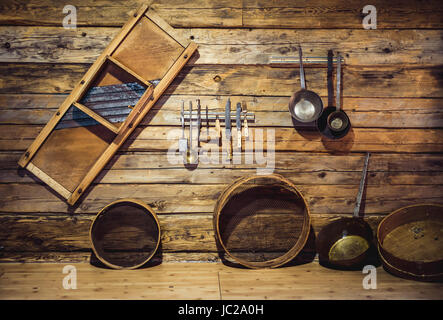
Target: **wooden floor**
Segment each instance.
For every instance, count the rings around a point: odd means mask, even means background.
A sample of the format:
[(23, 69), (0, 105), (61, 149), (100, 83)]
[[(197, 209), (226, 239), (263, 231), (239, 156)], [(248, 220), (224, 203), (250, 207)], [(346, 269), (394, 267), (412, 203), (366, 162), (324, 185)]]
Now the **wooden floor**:
[(254, 270), (234, 268), (218, 263), (168, 263), (137, 270), (113, 270), (95, 267), (87, 263), (70, 264), (76, 268), (77, 282), (77, 289), (67, 290), (63, 288), (63, 278), (68, 275), (62, 272), (66, 264), (54, 263), (0, 263), (0, 299), (154, 299), (158, 300), (175, 299), (231, 300), (270, 299), (288, 300), (297, 299), (356, 299), (360, 300), (381, 299), (443, 299), (443, 283), (425, 283), (402, 279), (391, 275), (384, 271), (382, 267), (377, 267), (377, 289), (363, 289), (363, 280), (366, 275), (359, 271), (341, 271), (327, 269), (314, 262), (308, 264), (275, 269)]

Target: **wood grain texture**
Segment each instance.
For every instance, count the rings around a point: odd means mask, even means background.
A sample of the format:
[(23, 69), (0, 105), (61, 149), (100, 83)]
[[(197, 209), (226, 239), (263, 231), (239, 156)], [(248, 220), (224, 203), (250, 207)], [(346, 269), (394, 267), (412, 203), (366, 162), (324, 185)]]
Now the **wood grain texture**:
[[(342, 107), (347, 113), (351, 120), (353, 127), (377, 128), (443, 128), (443, 102), (441, 98), (436, 99), (392, 98), (359, 98), (345, 97), (342, 102)], [(48, 95), (26, 94), (22, 95), (6, 94), (0, 96), (0, 105), (2, 109), (0, 116), (0, 124), (39, 125), (46, 124), (56, 110), (58, 101), (63, 101), (63, 95)], [(245, 101), (248, 110), (255, 113), (255, 121), (249, 124), (254, 125), (266, 127), (292, 127), (293, 125), (288, 109), (289, 97), (230, 96), (232, 101)], [(196, 100), (194, 95), (164, 95), (157, 102), (142, 121), (141, 125), (167, 125), (180, 123), (180, 116), (178, 110), (182, 100), (187, 101)], [(227, 98), (220, 96), (206, 96), (199, 96), (202, 106), (208, 106), (209, 111), (222, 111)], [(327, 97), (322, 97), (323, 103), (327, 104)], [(214, 123), (211, 123), (210, 127), (214, 127)], [(202, 133), (206, 132), (203, 127)]]
[[(175, 213), (208, 213), (213, 211), (216, 199), (227, 184), (128, 184), (111, 184), (101, 183), (90, 188), (78, 206), (71, 208), (48, 188), (38, 184), (19, 184), (11, 183), (0, 185), (0, 190), (4, 196), (0, 204), (0, 211), (12, 213), (51, 213), (62, 212), (79, 213), (96, 213), (102, 208), (117, 198), (137, 198), (149, 204), (158, 214)], [(441, 192), (441, 185), (375, 185), (367, 187), (365, 203), (365, 214), (385, 214), (398, 208), (410, 204), (429, 202), (442, 203)], [(349, 213), (353, 211), (358, 185), (348, 185), (298, 184), (297, 181), (293, 181), (307, 200), (312, 212), (320, 214), (337, 213)]]
[[(350, 28), (361, 28), (363, 18), (366, 14), (362, 12), (363, 7), (369, 3), (361, 0), (354, 0), (336, 3), (321, 0), (309, 1), (309, 5), (301, 5), (296, 2), (289, 4), (284, 0), (247, 0), (244, 1), (243, 22), (243, 26), (248, 27), (262, 27), (277, 28), (281, 27), (302, 28), (335, 28), (339, 27)], [(377, 28), (396, 28), (401, 26), (407, 28), (433, 28), (441, 28), (441, 21), (435, 14), (442, 11), (436, 0), (424, 1), (404, 1), (398, 0), (386, 2), (381, 0), (377, 0), (370, 3), (377, 8)]]
[[(184, 67), (164, 94), (209, 95), (244, 95), (267, 96), (290, 96), (300, 87), (298, 70), (287, 68), (275, 68), (264, 66), (227, 65), (201, 65), (190, 67)], [(442, 81), (443, 67), (407, 66), (348, 66), (343, 68), (343, 97), (385, 97), (438, 98), (443, 97)], [(82, 77), (88, 66), (80, 64), (25, 64), (9, 63), (0, 65), (1, 86), (0, 93), (68, 93)], [(327, 95), (326, 79), (327, 73), (325, 68), (305, 68), (307, 87), (323, 97)]]
[[(186, 39), (192, 38), (199, 46), (200, 58), (190, 60), (190, 64), (268, 64), (271, 56), (298, 56), (298, 47), (301, 42), (306, 56), (325, 56), (329, 49), (343, 53), (347, 65), (359, 65), (398, 64), (402, 63), (435, 65), (442, 64), (442, 47), (441, 32), (437, 30), (387, 30), (379, 29), (370, 31), (347, 29), (320, 30), (304, 29), (299, 30), (285, 29), (194, 29), (176, 29)], [(0, 43), (6, 44), (0, 47), (0, 61), (12, 63), (25, 62), (42, 63), (46, 62), (61, 63), (93, 63), (120, 29), (105, 27), (81, 27), (74, 30), (61, 29), (57, 27), (19, 27), (0, 26)]]
[[(176, 299), (180, 300), (191, 299), (219, 299), (219, 292), (217, 271), (202, 264), (181, 264), (159, 265), (151, 268), (134, 271), (126, 270), (119, 272), (119, 280), (114, 282), (113, 290), (109, 285), (116, 274), (107, 269), (94, 267), (89, 264), (75, 264), (78, 274), (77, 290), (65, 290), (62, 285), (64, 264), (36, 264), (32, 265), (8, 264), (1, 265), (0, 270), (2, 275), (0, 279), (1, 286), (0, 295), (2, 299), (108, 299), (154, 299), (158, 300), (165, 299)], [(25, 292), (22, 288), (28, 288)]]
[(377, 268), (377, 290), (365, 290), (362, 286), (362, 276), (361, 271), (345, 271), (331, 270), (327, 271), (316, 262), (304, 265), (281, 269), (253, 270), (230, 269), (220, 272), (220, 283), (222, 299), (323, 299), (331, 300), (338, 299), (354, 300), (379, 299), (395, 299), (399, 297), (403, 299), (441, 299), (443, 296), (441, 292), (442, 284), (419, 283), (411, 281), (403, 281), (387, 273), (381, 268)]
[[(292, 171), (301, 173), (330, 172), (330, 173), (339, 172), (346, 173), (361, 172), (364, 154), (349, 154), (345, 155), (335, 154), (281, 152), (276, 154), (275, 163), (276, 168), (290, 172)], [(404, 153), (392, 154), (376, 153), (371, 156), (371, 164), (369, 170), (371, 174), (388, 173), (437, 173), (443, 171), (443, 154), (402, 154)], [(105, 167), (105, 169), (122, 171), (127, 170), (182, 169), (182, 164), (175, 164), (167, 161), (167, 155), (163, 152), (126, 152), (120, 151)], [(0, 151), (0, 164), (2, 169), (7, 170), (12, 170), (17, 169), (17, 160), (22, 152), (9, 150), (10, 151)], [(203, 170), (216, 169), (222, 169), (227, 166), (222, 163), (201, 163), (198, 168)], [(235, 166), (234, 170), (255, 170), (258, 165), (243, 162)], [(191, 175), (200, 175), (199, 170), (188, 173)], [(208, 180), (212, 179), (209, 175)], [(370, 183), (374, 181), (367, 181)]]
[[(240, 1), (236, 0), (211, 1), (201, 0), (196, 1), (186, 0), (159, 0), (146, 2), (142, 0), (120, 1), (103, 0), (97, 1), (78, 0), (66, 1), (60, 1), (55, 5), (51, 0), (35, 0), (31, 1), (15, 0), (1, 2), (2, 15), (0, 24), (29, 25), (60, 25), (64, 16), (62, 10), (67, 3), (78, 7), (78, 25), (101, 26), (121, 26), (135, 9), (145, 3), (151, 4), (162, 17), (173, 27), (234, 27), (267, 28), (362, 28), (362, 20), (365, 15), (362, 10), (367, 3), (361, 0), (354, 0), (343, 3), (334, 3), (324, 0), (311, 1), (307, 4), (294, 2), (290, 3), (284, 0), (275, 0), (271, 1), (257, 0)], [(398, 0), (387, 2), (380, 0), (370, 2), (377, 8), (378, 16), (377, 28), (442, 28), (441, 7), (437, 0), (415, 1), (402, 1)]]
[(442, 285), (438, 283), (433, 284), (402, 280), (389, 274), (380, 267), (377, 268), (377, 290), (365, 290), (362, 286), (362, 271), (345, 271), (327, 270), (316, 262), (312, 263), (284, 268), (260, 270), (246, 270), (215, 263), (163, 264), (135, 271), (121, 270), (117, 280), (113, 270), (96, 268), (87, 263), (74, 263), (79, 275), (76, 290), (66, 290), (61, 286), (64, 264), (20, 264), (14, 263), (1, 265), (0, 296), (4, 299), (162, 299), (180, 299), (184, 300), (197, 299), (225, 300), (272, 299), (288, 300), (297, 299), (360, 299), (364, 300), (405, 299), (417, 299), (438, 300), (442, 298)]
[[(91, 250), (86, 251), (61, 252), (53, 251), (38, 251), (36, 252), (32, 251), (10, 252), (6, 254), (0, 255), (0, 263), (67, 263), (80, 263), (84, 262), (89, 263), (91, 259), (95, 259), (91, 255)], [(196, 252), (186, 252), (163, 252), (154, 256), (151, 261), (154, 263), (189, 262), (221, 262), (218, 252), (204, 252), (200, 251)]]
[[(15, 214), (0, 214), (0, 230), (4, 231), (1, 238), (3, 248), (1, 258), (4, 260), (11, 256), (27, 252), (35, 254), (39, 252), (58, 252), (61, 256), (63, 252), (69, 255), (75, 252), (91, 252), (91, 246), (89, 234), (89, 229), (95, 215), (83, 214), (74, 216), (60, 213), (54, 214), (47, 214), (41, 217), (31, 214)], [(214, 233), (212, 226), (212, 214), (194, 214), (176, 215), (159, 215), (159, 221), (161, 228), (161, 242), (160, 253), (166, 253), (181, 252), (183, 259), (186, 252), (195, 253), (217, 253), (218, 249), (216, 245)], [(314, 231), (316, 235), (322, 227), (342, 216), (330, 214), (314, 214), (312, 218)], [(377, 215), (366, 218), (368, 222), (374, 229), (384, 216)], [(313, 246), (307, 245), (303, 252), (313, 251)], [(60, 229), (67, 230), (62, 235), (59, 231)], [(13, 227), (7, 232), (8, 225)]]
[[(324, 138), (317, 132), (307, 131), (297, 131), (292, 128), (279, 127), (273, 128), (254, 127), (250, 129), (250, 144), (242, 146), (242, 150), (262, 150), (267, 151), (271, 145), (275, 152), (291, 151), (308, 152), (348, 153), (353, 152), (375, 152), (438, 153), (443, 151), (443, 137), (441, 129), (401, 129), (395, 130), (391, 129), (353, 128), (351, 133), (343, 139), (331, 141)], [(181, 130), (175, 127), (157, 126), (138, 126), (129, 138), (123, 144), (120, 150), (125, 151), (159, 151), (178, 150), (178, 139), (181, 134)], [(20, 139), (12, 139), (0, 140), (0, 150), (24, 150), (39, 131), (39, 127), (17, 126), (0, 126), (0, 132), (14, 130), (21, 131), (22, 135)], [(205, 161), (222, 161), (223, 149), (210, 142), (201, 144), (207, 154)], [(180, 160), (171, 153), (170, 161), (177, 164)], [(274, 143), (267, 144), (267, 139), (273, 139)], [(235, 161), (246, 161), (239, 159)], [(258, 159), (256, 154), (254, 159)]]

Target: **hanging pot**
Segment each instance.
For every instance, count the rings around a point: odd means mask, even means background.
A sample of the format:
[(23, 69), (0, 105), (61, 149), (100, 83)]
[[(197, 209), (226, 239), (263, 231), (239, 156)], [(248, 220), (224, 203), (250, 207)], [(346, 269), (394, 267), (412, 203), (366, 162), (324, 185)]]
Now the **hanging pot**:
[(306, 123), (308, 122), (312, 122), (318, 119), (323, 109), (323, 104), (321, 98), (314, 92), (306, 89), (305, 78), (302, 60), (302, 50), (299, 46), (300, 72), (301, 90), (293, 94), (290, 100), (289, 105), (289, 110), (293, 118), (298, 121)]
[(336, 105), (334, 108), (332, 105), (333, 88), (332, 83), (332, 51), (328, 51), (328, 99), (329, 105), (323, 112), (317, 121), (317, 128), (321, 134), (331, 139), (339, 139), (344, 137), (349, 132), (351, 125), (349, 118), (345, 112), (341, 108), (341, 56), (338, 54), (337, 61), (337, 82)]

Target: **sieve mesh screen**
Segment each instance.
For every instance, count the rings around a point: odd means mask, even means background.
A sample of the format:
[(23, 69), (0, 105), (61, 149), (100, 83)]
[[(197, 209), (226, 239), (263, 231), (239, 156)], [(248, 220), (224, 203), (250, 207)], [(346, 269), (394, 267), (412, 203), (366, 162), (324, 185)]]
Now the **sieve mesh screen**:
[(136, 266), (141, 264), (151, 257), (156, 249), (159, 239), (159, 228), (156, 220), (152, 214), (145, 208), (135, 203), (129, 202), (120, 202), (108, 207), (99, 214), (95, 220), (91, 230), (91, 239), (95, 249), (100, 257), (110, 264), (125, 268)]
[(305, 228), (306, 227), (307, 207), (302, 197), (295, 188), (274, 176), (262, 177), (258, 176), (233, 188), (221, 195), (216, 211), (218, 227), (218, 238), (232, 258), (242, 260), (248, 263), (260, 263), (272, 260), (281, 258), (302, 242), (305, 243), (303, 237), (307, 236)]

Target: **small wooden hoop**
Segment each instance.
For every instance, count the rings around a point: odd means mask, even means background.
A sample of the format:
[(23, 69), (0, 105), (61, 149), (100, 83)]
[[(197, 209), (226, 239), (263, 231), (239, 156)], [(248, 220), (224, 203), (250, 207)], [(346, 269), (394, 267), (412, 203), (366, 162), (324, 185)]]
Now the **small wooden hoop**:
[[(161, 238), (161, 234), (160, 225), (156, 214), (150, 206), (143, 202), (137, 199), (125, 198), (113, 202), (109, 204), (99, 211), (99, 212), (95, 217), (91, 224), (89, 232), (89, 236), (91, 244), (92, 249), (97, 258), (104, 264), (109, 267), (115, 269), (135, 269), (140, 267), (148, 262), (155, 254), (160, 244)], [(157, 237), (157, 242), (155, 248), (149, 256), (142, 262), (136, 265), (127, 267), (122, 266), (111, 263), (104, 258), (100, 255), (93, 240), (93, 229), (96, 222), (99, 217), (108, 211), (108, 209), (116, 205), (125, 202), (138, 205), (147, 211), (154, 219), (156, 223), (158, 232)]]

